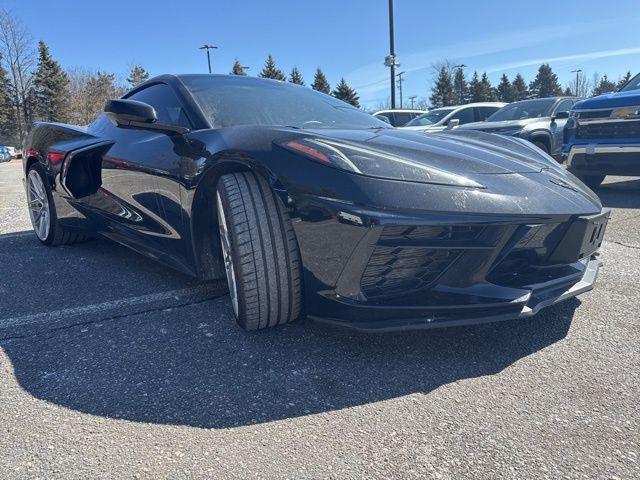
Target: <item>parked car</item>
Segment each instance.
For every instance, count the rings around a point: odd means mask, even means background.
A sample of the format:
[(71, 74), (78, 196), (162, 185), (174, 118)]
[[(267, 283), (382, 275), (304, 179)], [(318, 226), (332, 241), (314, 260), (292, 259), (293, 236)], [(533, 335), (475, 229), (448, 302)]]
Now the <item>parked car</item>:
[(396, 109), (392, 110), (381, 110), (373, 113), (373, 116), (386, 122), (395, 127), (399, 127), (404, 125), (408, 122), (420, 115), (421, 115), (427, 112), (425, 110), (403, 109)]
[(437, 108), (415, 118), (405, 125), (403, 129), (432, 133), (454, 128), (460, 125), (468, 124), (474, 122), (482, 121), (507, 104), (500, 102), (483, 102), (481, 103), (474, 103), (458, 106), (445, 107)]
[(439, 327), (529, 317), (542, 309), (593, 288), (600, 262), (597, 255), (609, 214), (595, 194), (544, 153), (518, 139), (470, 131), (428, 135), (395, 128), (335, 98), (298, 85), (253, 77), (197, 74), (156, 76), (105, 105), (105, 112), (86, 128), (56, 123), (37, 123), (26, 137), (23, 164), (30, 217), (37, 239), (50, 246), (72, 243), (96, 233), (203, 280), (227, 278), (233, 312), (240, 326), (251, 331), (291, 322), (303, 314), (333, 323), (371, 330)]
[(591, 188), (597, 188), (607, 175), (640, 176), (640, 74), (638, 74), (617, 92), (605, 94), (584, 100), (575, 104), (565, 128), (563, 154), (566, 158), (567, 168)]
[(545, 152), (559, 160), (561, 158), (563, 138), (563, 130), (572, 107), (579, 99), (575, 97), (550, 97), (546, 98), (518, 101), (505, 106), (489, 117), (484, 122), (468, 124), (461, 128), (472, 130), (479, 130), (484, 132), (517, 137), (527, 140), (535, 145)]
[(8, 147), (4, 146), (0, 146), (0, 161), (7, 161), (11, 160), (12, 156), (10, 151)]

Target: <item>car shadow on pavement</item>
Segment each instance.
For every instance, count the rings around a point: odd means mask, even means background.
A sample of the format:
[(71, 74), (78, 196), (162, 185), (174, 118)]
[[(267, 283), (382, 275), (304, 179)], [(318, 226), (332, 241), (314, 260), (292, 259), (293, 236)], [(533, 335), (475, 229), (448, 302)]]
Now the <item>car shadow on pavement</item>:
[(605, 207), (632, 209), (640, 209), (640, 179), (619, 178), (615, 181), (604, 183), (596, 192)]
[[(15, 376), (21, 387), (34, 397), (80, 412), (116, 419), (207, 428), (229, 428), (323, 413), (412, 394), (426, 394), (444, 385), (464, 379), (496, 374), (519, 360), (565, 338), (579, 301), (574, 299), (550, 308), (533, 318), (468, 327), (383, 334), (367, 334), (326, 326), (305, 320), (273, 330), (249, 333), (240, 330), (232, 319), (228, 296), (165, 308), (148, 307), (142, 312), (97, 319), (89, 317), (38, 332), (5, 337), (0, 346), (11, 360)], [(115, 281), (122, 282), (125, 274), (132, 282), (140, 278), (136, 272), (141, 268), (169, 283), (179, 283), (183, 277), (140, 257), (133, 267), (119, 257), (131, 255), (122, 248), (96, 244), (66, 250), (64, 262), (80, 272), (86, 262), (74, 263), (74, 259), (100, 253), (106, 262), (120, 267)], [(56, 284), (78, 292), (87, 289), (86, 280), (77, 281), (73, 271)], [(55, 250), (32, 246), (29, 254), (43, 261), (59, 257)]]

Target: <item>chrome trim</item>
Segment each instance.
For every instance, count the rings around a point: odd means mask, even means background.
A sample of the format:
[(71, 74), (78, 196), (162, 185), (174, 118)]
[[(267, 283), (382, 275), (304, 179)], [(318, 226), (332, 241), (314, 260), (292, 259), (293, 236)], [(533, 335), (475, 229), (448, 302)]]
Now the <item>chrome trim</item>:
[(578, 124), (581, 125), (595, 124), (604, 123), (618, 123), (631, 122), (635, 121), (636, 122), (640, 122), (640, 115), (639, 117), (625, 118), (621, 118), (611, 117), (592, 119), (582, 120), (579, 118), (575, 119)]
[(614, 145), (606, 145), (586, 144), (588, 145), (572, 146), (568, 154), (566, 163), (567, 167), (571, 167), (573, 158), (577, 154), (582, 154), (621, 153), (640, 153), (640, 144)]

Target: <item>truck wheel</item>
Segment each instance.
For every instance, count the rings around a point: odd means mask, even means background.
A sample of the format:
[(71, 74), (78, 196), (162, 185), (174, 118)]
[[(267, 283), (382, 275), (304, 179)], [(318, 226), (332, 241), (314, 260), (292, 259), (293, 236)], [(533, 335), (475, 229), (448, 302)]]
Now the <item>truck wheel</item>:
[(31, 221), (34, 231), (38, 239), (44, 244), (48, 246), (54, 246), (75, 243), (86, 239), (85, 235), (77, 232), (68, 231), (63, 228), (58, 221), (56, 211), (51, 192), (51, 188), (40, 165), (35, 164), (28, 170), (26, 183), (28, 207)]
[(569, 171), (586, 185), (591, 189), (595, 190), (600, 187), (605, 178), (605, 175), (587, 175), (573, 170), (573, 169), (569, 168)]
[(542, 141), (537, 140), (532, 142), (533, 144), (544, 152), (548, 154), (550, 153), (549, 150), (549, 149), (546, 144)]
[(241, 172), (222, 176), (218, 182), (216, 198), (221, 245), (231, 299), (235, 316), (240, 326), (246, 330), (255, 330), (291, 322), (300, 316), (302, 296), (301, 275), (301, 261), (295, 235), (288, 215), (283, 204), (263, 178), (250, 172)]

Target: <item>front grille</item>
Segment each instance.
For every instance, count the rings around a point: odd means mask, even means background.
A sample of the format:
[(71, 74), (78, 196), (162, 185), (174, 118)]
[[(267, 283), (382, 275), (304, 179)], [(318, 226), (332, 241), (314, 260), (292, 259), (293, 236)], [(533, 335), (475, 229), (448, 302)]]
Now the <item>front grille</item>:
[(468, 241), (476, 239), (482, 231), (484, 227), (480, 226), (468, 226), (464, 225), (444, 226), (404, 226), (401, 225), (397, 226), (385, 226), (379, 240), (385, 241), (402, 239), (407, 240), (418, 241), (422, 240), (427, 241), (440, 241), (444, 240), (459, 241)]
[(597, 139), (620, 138), (640, 138), (640, 121), (628, 121), (624, 122), (616, 121), (609, 122), (588, 124), (579, 124), (576, 133), (576, 138), (581, 139)]
[(598, 118), (606, 119), (610, 117), (613, 111), (612, 109), (608, 109), (604, 110), (581, 111), (577, 111), (580, 119), (600, 119)]
[(436, 280), (441, 273), (460, 255), (461, 250), (455, 249), (437, 249), (426, 247), (394, 247), (376, 246), (363, 273), (361, 281), (361, 289), (367, 298), (378, 298), (409, 294), (427, 287)]

